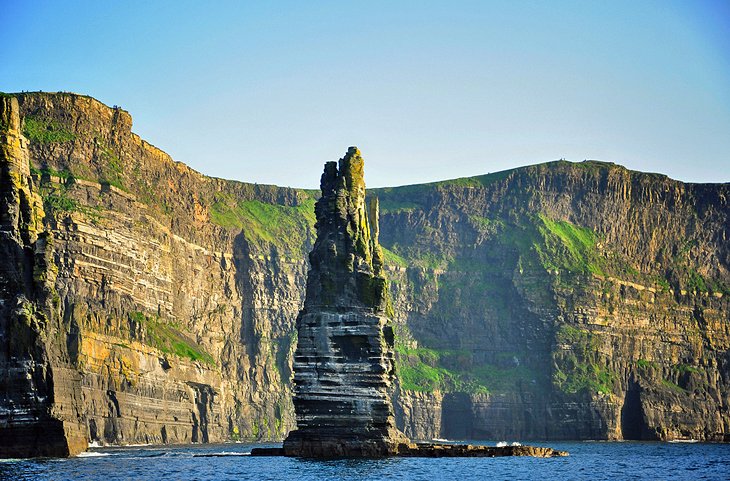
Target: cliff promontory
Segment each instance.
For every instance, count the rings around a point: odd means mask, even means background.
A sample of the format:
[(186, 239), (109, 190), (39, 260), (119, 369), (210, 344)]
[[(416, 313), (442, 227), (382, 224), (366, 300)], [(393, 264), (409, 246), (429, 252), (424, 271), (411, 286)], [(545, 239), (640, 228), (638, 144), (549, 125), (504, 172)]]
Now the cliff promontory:
[[(303, 307), (309, 253), (315, 234), (314, 192), (230, 181), (200, 175), (132, 133), (129, 113), (76, 94), (24, 93), (0, 97), (0, 250), (0, 452), (3, 456), (66, 455), (84, 449), (88, 443), (173, 443), (284, 438), (294, 426), (291, 382), (297, 315)], [(730, 429), (730, 186), (726, 184), (685, 184), (657, 174), (633, 172), (611, 163), (552, 162), (484, 176), (372, 191), (380, 200), (380, 238), (393, 308), (398, 385), (395, 404), (398, 427), (412, 438), (675, 439), (727, 440)]]

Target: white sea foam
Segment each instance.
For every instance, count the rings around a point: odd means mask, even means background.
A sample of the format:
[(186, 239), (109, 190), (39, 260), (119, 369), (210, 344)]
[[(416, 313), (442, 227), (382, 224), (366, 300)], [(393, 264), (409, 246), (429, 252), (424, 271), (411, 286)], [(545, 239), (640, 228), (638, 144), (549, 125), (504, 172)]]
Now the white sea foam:
[(699, 441), (700, 440), (692, 439), (676, 439), (668, 441), (670, 443), (698, 443)]
[(496, 444), (497, 447), (505, 447), (509, 444), (505, 441), (501, 441)]
[(96, 441), (97, 440), (93, 441), (88, 444), (88, 448), (97, 448), (102, 447), (99, 443), (100, 442)]
[(512, 441), (511, 446), (521, 446), (521, 443), (517, 442), (513, 442)]
[(110, 456), (110, 454), (109, 453), (91, 452), (81, 452), (83, 453), (79, 453), (76, 457), (82, 457), (80, 458), (91, 457), (101, 457)]
[(200, 454), (192, 454), (193, 457), (218, 457), (239, 456), (248, 456), (252, 454), (249, 452), (229, 452), (223, 451), (225, 452), (219, 452)]

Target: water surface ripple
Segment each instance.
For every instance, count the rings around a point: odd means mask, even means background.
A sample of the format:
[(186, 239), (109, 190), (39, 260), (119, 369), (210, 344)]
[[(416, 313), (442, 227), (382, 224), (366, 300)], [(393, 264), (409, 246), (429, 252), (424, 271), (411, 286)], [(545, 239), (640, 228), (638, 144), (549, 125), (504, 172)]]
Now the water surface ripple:
[(266, 457), (247, 456), (253, 446), (273, 446), (258, 444), (195, 445), (189, 446), (96, 448), (81, 456), (67, 459), (0, 460), (0, 480), (97, 480), (106, 481), (139, 480), (230, 481), (303, 480), (467, 480), (472, 479), (523, 480), (730, 480), (730, 445), (693, 443), (587, 442), (556, 442), (552, 443), (530, 443), (536, 445), (545, 445), (570, 452), (570, 457), (545, 459), (519, 457), (509, 458), (396, 458), (377, 460), (343, 460), (319, 461)]

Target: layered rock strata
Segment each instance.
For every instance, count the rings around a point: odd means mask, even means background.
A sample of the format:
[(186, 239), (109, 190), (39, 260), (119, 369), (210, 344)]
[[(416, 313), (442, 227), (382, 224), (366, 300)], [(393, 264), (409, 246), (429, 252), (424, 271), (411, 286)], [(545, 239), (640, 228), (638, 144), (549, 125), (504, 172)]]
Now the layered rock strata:
[(415, 439), (445, 438), (454, 439), (669, 439), (730, 440), (730, 244), (730, 184), (685, 184), (657, 174), (638, 173), (610, 163), (588, 161), (583, 163), (553, 162), (472, 178), (376, 191), (381, 201), (381, 243), (400, 255), (407, 267), (389, 273), (401, 346), (402, 409), (404, 432)]
[(0, 457), (52, 456), (67, 456), (86, 450), (86, 428), (80, 421), (72, 405), (56, 402), (64, 398), (79, 400), (81, 393), (77, 382), (79, 375), (70, 365), (65, 336), (57, 337), (49, 334), (63, 329), (54, 313), (58, 301), (53, 295), (53, 285), (57, 272), (52, 263), (52, 237), (42, 228), (42, 200), (29, 172), (28, 140), (22, 135), (18, 101), (15, 97), (0, 96), (0, 259), (0, 395)]
[[(131, 116), (119, 108), (110, 108), (93, 99), (69, 94), (31, 94), (3, 97), (1, 148), (3, 235), (0, 246), (5, 255), (0, 268), (0, 364), (0, 456), (69, 455), (85, 449), (89, 442), (104, 444), (213, 442), (240, 439), (280, 440), (294, 424), (289, 381), (295, 315), (300, 309), (306, 270), (305, 253), (310, 245), (310, 196), (293, 190), (211, 179), (189, 169), (131, 133)], [(282, 218), (293, 242), (282, 243), (262, 227), (276, 214)]]
[[(0, 338), (0, 442), (7, 440), (0, 454), (11, 456), (75, 452), (89, 441), (117, 444), (236, 440), (281, 440), (295, 424), (290, 384), (296, 318), (305, 295), (308, 253), (314, 240), (314, 192), (205, 177), (133, 134), (130, 114), (85, 96), (63, 93), (26, 93), (4, 96), (1, 143), (2, 203)], [(396, 425), (412, 439), (730, 439), (730, 184), (691, 184), (602, 162), (550, 162), (477, 177), (369, 191), (380, 199), (380, 238), (393, 306), (399, 382), (395, 403)]]
[(366, 210), (362, 157), (356, 148), (351, 147), (339, 163), (327, 162), (321, 181), (321, 199), (316, 203), (317, 239), (311, 252), (305, 303), (297, 319), (298, 342), (294, 358), (294, 404), (298, 428), (284, 440), (284, 453), (291, 456), (322, 457), (358, 456), (363, 457), (386, 456), (396, 452), (397, 445), (408, 440), (397, 429), (391, 400), (395, 383), (394, 360), (394, 335), (388, 314), (387, 285), (382, 269), (383, 256), (378, 240), (378, 199), (373, 199)]
[(427, 457), (564, 456), (568, 454), (548, 448), (524, 447), (492, 447), (468, 445), (413, 443), (397, 429), (392, 402), (396, 378), (394, 359), (394, 334), (391, 318), (392, 312), (386, 280), (383, 273), (383, 254), (379, 242), (379, 206), (377, 198), (372, 198), (366, 211), (365, 204), (364, 162), (357, 148), (351, 147), (339, 163), (327, 162), (321, 181), (322, 198), (316, 203), (317, 239), (311, 252), (305, 304), (297, 319), (298, 342), (294, 359), (294, 404), (298, 426), (285, 440), (282, 448), (254, 449), (251, 454), (261, 456), (291, 456), (317, 458), (403, 456), (408, 457)]

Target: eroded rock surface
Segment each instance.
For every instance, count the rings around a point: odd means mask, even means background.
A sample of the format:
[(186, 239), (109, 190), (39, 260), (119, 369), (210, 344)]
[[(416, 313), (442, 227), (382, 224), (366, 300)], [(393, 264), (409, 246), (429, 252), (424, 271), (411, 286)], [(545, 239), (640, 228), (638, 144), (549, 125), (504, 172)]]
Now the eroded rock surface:
[[(93, 99), (71, 94), (31, 94), (2, 97), (2, 235), (0, 249), (6, 254), (0, 267), (0, 363), (0, 456), (68, 455), (86, 449), (89, 442), (106, 444), (216, 442), (239, 439), (280, 440), (294, 425), (289, 382), (295, 316), (302, 302), (314, 202), (305, 193), (269, 186), (256, 186), (206, 177), (173, 160), (131, 132), (131, 116), (119, 108), (110, 108)], [(286, 243), (270, 236), (266, 228), (280, 217), (290, 234)]]
[[(183, 165), (132, 133), (132, 117), (122, 109), (75, 94), (26, 93), (4, 96), (0, 140), (2, 236), (0, 240), (0, 440), (7, 440), (2, 456), (74, 453), (90, 441), (118, 444), (237, 440), (282, 440), (295, 424), (290, 385), (296, 318), (306, 294), (307, 254), (314, 242), (314, 192), (209, 178)], [(551, 162), (467, 179), (369, 191), (380, 199), (380, 239), (393, 307), (400, 386), (395, 400), (397, 426), (412, 439), (673, 439), (730, 440), (730, 184), (687, 184), (656, 174), (634, 172), (608, 162)]]
[(359, 456), (368, 457), (389, 455), (396, 452), (397, 445), (408, 440), (396, 429), (392, 400), (395, 380), (394, 365), (394, 334), (387, 313), (389, 307), (387, 285), (382, 269), (383, 257), (378, 241), (378, 199), (373, 199), (366, 210), (363, 160), (357, 148), (351, 147), (339, 163), (327, 162), (321, 181), (322, 198), (316, 203), (317, 239), (311, 252), (305, 304), (297, 320), (298, 342), (294, 359), (294, 404), (298, 427), (284, 440), (284, 452), (291, 456), (324, 457)]

